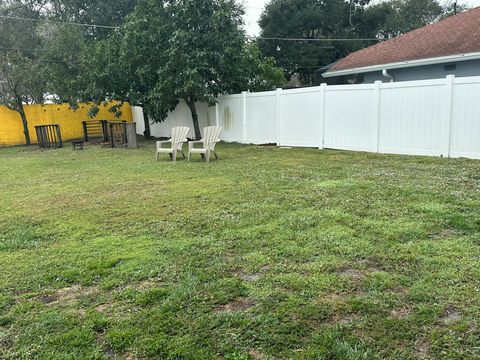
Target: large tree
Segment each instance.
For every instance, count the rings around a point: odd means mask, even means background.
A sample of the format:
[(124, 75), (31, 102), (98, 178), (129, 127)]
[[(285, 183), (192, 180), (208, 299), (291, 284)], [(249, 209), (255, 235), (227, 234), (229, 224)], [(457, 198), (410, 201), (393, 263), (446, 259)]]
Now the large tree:
[(380, 39), (387, 39), (408, 32), (439, 20), (446, 14), (450, 14), (448, 6), (444, 7), (436, 0), (388, 0), (368, 7), (364, 12), (360, 27), (362, 32), (368, 36), (376, 36)]
[(46, 91), (46, 61), (42, 60), (42, 46), (43, 40), (41, 27), (38, 22), (11, 19), (17, 17), (39, 19), (42, 6), (35, 1), (25, 2), (18, 0), (11, 0), (0, 3), (0, 14), (11, 18), (0, 18), (0, 104), (6, 106), (10, 109), (17, 112), (22, 122), (26, 146), (31, 143), (28, 125), (28, 120), (25, 113), (24, 105), (43, 102)]
[(120, 31), (98, 45), (95, 53), (90, 59), (95, 76), (91, 81), (104, 99), (127, 100), (135, 104), (142, 104), (148, 115), (158, 121), (163, 120), (177, 105), (180, 100), (184, 100), (190, 109), (196, 138), (201, 138), (196, 102), (214, 103), (220, 94), (245, 90), (260, 90), (271, 89), (283, 83), (283, 73), (274, 67), (274, 63), (270, 60), (261, 58), (260, 53), (254, 44), (248, 44), (242, 29), (242, 9), (234, 0), (173, 0), (167, 1), (145, 0), (127, 19)]
[[(261, 35), (258, 41), (261, 49), (265, 55), (274, 57), (284, 69), (288, 78), (297, 73), (301, 75), (303, 83), (308, 84), (313, 82), (313, 70), (328, 64), (344, 56), (349, 52), (360, 48), (364, 44), (355, 40), (347, 42), (328, 40), (339, 38), (358, 38), (357, 30), (359, 15), (369, 0), (331, 0), (327, 1), (315, 0), (271, 0), (266, 6), (260, 20)], [(281, 40), (285, 39), (308, 39), (307, 41), (289, 40)]]

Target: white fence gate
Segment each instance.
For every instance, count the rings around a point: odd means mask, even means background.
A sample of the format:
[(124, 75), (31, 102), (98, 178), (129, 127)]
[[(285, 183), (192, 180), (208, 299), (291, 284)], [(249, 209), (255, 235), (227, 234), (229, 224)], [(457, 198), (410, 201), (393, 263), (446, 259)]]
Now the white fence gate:
[[(275, 143), (282, 146), (314, 147), (387, 153), (457, 157), (480, 158), (480, 77), (457, 78), (449, 76), (442, 79), (389, 83), (378, 82), (371, 84), (328, 86), (324, 84), (317, 87), (288, 90), (282, 90), (221, 96), (216, 107), (201, 106), (199, 114), (203, 124), (223, 126), (222, 141), (259, 144), (266, 143)], [(169, 127), (186, 124), (191, 127), (191, 117), (181, 108), (170, 115), (168, 121), (156, 127), (161, 130), (152, 134), (163, 132), (168, 136)]]

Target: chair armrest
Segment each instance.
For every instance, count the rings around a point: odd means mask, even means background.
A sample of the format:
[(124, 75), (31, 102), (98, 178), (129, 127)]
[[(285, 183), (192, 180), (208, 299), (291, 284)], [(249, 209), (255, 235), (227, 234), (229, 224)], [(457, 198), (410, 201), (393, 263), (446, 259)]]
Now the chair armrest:
[(156, 141), (156, 146), (157, 148), (161, 148), (163, 144), (171, 143), (170, 144), (173, 142), (170, 140), (166, 140), (164, 141)]
[(196, 141), (189, 141), (188, 143), (189, 149), (190, 149), (194, 148), (194, 144), (204, 144), (204, 140), (198, 140)]

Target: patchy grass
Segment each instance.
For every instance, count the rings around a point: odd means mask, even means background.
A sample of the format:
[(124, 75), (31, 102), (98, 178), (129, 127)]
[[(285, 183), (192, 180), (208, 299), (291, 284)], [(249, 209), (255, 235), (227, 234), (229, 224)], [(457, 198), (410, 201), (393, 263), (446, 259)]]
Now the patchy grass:
[(64, 149), (41, 152), (34, 148), (0, 148), (0, 359), (128, 359), (147, 358), (178, 359), (471, 359), (480, 358), (480, 161), (393, 156), (309, 149), (283, 149), (223, 144), (218, 148), (222, 160), (211, 163), (154, 161), (154, 144), (143, 142), (138, 150), (88, 148), (84, 152)]

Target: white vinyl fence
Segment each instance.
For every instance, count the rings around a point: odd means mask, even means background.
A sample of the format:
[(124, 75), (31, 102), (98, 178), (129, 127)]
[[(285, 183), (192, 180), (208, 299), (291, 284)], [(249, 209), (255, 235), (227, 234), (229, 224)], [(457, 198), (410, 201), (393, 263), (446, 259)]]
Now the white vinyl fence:
[[(223, 127), (222, 137), (223, 141), (255, 144), (272, 143), (284, 146), (315, 147), (385, 153), (475, 158), (480, 159), (480, 77), (457, 78), (450, 76), (444, 79), (390, 83), (378, 82), (371, 84), (328, 86), (324, 84), (317, 87), (256, 93), (245, 93), (219, 97), (217, 106), (201, 108), (202, 126), (218, 124)], [(170, 128), (179, 124), (192, 127), (190, 113), (183, 113), (180, 121), (176, 110), (170, 117), (170, 121), (162, 125), (166, 137)]]
[[(158, 138), (163, 137), (170, 137), (171, 133), (171, 128), (178, 126), (186, 126), (190, 128), (190, 130), (187, 136), (194, 139), (194, 132), (190, 109), (183, 100), (181, 100), (174, 111), (170, 113), (164, 121), (150, 124), (150, 135)], [(215, 107), (210, 107), (204, 103), (197, 103), (196, 108), (198, 113), (200, 128), (211, 125), (215, 125), (216, 123)], [(137, 135), (143, 135), (145, 128), (143, 111), (141, 107), (134, 106), (132, 110), (133, 119), (136, 123)]]

